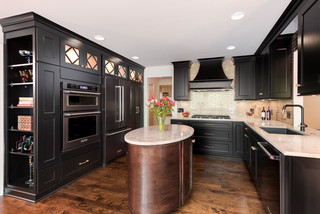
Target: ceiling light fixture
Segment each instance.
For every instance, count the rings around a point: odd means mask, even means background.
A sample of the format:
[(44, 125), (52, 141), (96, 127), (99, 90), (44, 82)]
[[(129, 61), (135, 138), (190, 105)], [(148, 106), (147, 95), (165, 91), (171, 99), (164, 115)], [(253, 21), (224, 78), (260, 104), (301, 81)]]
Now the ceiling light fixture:
[(95, 35), (94, 37), (96, 40), (103, 41), (105, 38), (101, 35)]
[(240, 12), (236, 12), (232, 14), (231, 19), (234, 20), (238, 20), (242, 19), (245, 15), (244, 13), (239, 11)]
[(226, 48), (228, 50), (233, 50), (237, 47), (231, 45)]
[(131, 57), (136, 60), (139, 59), (139, 58), (140, 57), (136, 56)]

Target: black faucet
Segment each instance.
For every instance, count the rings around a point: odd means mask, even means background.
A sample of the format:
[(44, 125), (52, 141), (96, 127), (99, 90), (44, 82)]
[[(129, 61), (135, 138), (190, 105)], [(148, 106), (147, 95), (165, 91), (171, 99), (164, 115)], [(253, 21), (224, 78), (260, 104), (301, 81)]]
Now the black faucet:
[(300, 131), (305, 131), (305, 128), (308, 127), (304, 122), (304, 110), (303, 106), (295, 104), (290, 104), (283, 106), (282, 113), (283, 114), (286, 108), (289, 107), (300, 107), (301, 111), (301, 120), (300, 127)]

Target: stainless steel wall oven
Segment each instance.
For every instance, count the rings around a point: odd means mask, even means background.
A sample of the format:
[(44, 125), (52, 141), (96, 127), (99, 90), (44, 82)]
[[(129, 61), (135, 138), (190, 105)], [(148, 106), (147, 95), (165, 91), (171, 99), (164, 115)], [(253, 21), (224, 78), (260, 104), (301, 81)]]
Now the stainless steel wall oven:
[(63, 144), (62, 151), (70, 150), (71, 149), (100, 140), (100, 135), (101, 131), (100, 126), (101, 121), (100, 102), (100, 87), (79, 84), (69, 83), (64, 82), (63, 86)]

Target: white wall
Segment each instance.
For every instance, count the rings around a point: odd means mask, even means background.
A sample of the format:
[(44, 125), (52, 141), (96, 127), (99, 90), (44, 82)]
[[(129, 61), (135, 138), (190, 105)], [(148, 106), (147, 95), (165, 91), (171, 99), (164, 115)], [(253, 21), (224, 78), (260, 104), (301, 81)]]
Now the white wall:
[[(144, 72), (144, 103), (148, 100), (149, 96), (149, 89), (148, 91), (149, 83), (149, 78), (164, 77), (172, 77), (172, 82), (174, 81), (173, 78), (173, 65), (167, 65), (165, 66), (159, 66), (147, 67)], [(145, 128), (148, 124), (149, 116), (149, 110), (145, 105), (144, 112), (144, 124)], [(175, 115), (176, 111), (176, 109), (174, 113), (173, 111), (173, 116)], [(172, 88), (172, 91), (174, 94), (173, 90)]]
[(3, 76), (3, 35), (0, 31), (0, 195), (3, 195), (3, 189), (4, 169), (4, 129), (3, 124), (4, 126), (3, 115), (3, 87), (4, 89), (3, 81), (4, 77)]

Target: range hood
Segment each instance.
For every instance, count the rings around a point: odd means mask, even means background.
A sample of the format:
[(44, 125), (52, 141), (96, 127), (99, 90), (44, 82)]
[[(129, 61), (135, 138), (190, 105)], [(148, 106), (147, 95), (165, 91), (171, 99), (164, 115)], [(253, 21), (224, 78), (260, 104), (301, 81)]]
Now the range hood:
[(217, 57), (219, 58), (215, 58), (197, 59), (200, 63), (200, 67), (197, 75), (194, 79), (193, 81), (189, 81), (189, 85), (191, 90), (199, 90), (203, 91), (208, 90), (228, 90), (232, 89), (231, 84), (233, 80), (234, 79), (228, 79), (228, 78), (225, 74), (222, 67), (222, 63), (224, 59), (224, 57)]

